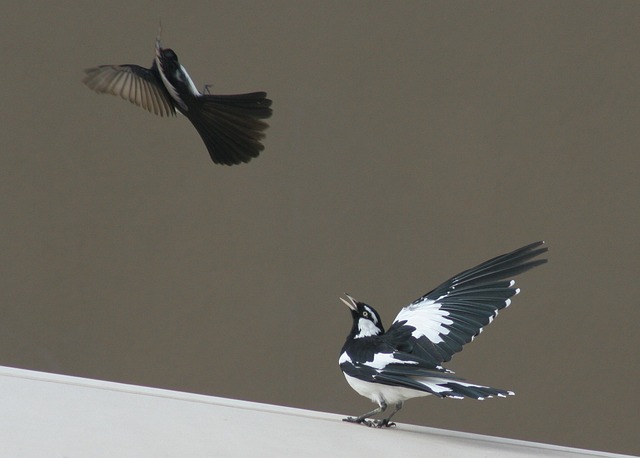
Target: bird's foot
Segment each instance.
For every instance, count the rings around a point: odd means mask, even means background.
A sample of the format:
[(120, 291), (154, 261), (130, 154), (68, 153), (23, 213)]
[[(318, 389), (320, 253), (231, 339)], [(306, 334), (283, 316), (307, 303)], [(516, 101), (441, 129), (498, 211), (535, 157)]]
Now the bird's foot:
[(343, 421), (353, 423), (360, 424), (371, 427), (375, 426), (375, 421), (373, 420), (367, 420), (366, 418), (360, 417), (348, 417), (343, 419)]
[(397, 423), (391, 422), (387, 419), (383, 419), (381, 420), (372, 420), (373, 425), (369, 425), (377, 428), (390, 427), (395, 427)]
[(397, 425), (393, 422), (389, 422), (388, 419), (376, 420), (368, 420), (364, 418), (356, 417), (348, 417), (343, 419), (343, 421), (348, 422), (361, 424), (370, 427), (377, 428), (390, 427), (394, 427)]
[(362, 423), (367, 421), (363, 418), (355, 417), (347, 417), (342, 420), (346, 422), (357, 423)]

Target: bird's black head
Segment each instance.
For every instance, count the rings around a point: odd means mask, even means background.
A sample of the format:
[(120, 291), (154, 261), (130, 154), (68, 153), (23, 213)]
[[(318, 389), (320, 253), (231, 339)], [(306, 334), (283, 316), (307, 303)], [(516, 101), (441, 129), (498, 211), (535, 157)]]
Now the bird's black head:
[(155, 45), (155, 49), (156, 57), (155, 61), (158, 67), (160, 67), (165, 72), (173, 74), (180, 66), (177, 55), (172, 49), (168, 48), (163, 48), (161, 42), (161, 33), (162, 29), (160, 25), (156, 39)]
[(168, 48), (162, 48), (161, 51), (161, 58), (166, 62), (173, 62), (177, 63), (178, 59), (177, 55), (172, 49)]
[(170, 75), (176, 78), (180, 79), (181, 67), (176, 53), (172, 49), (168, 48), (162, 48), (157, 51), (157, 57), (156, 61), (158, 65), (162, 70), (165, 75)]
[(340, 298), (350, 309), (353, 321), (352, 329), (349, 338), (358, 338), (367, 337), (384, 333), (384, 329), (381, 318), (374, 308), (362, 302), (359, 302), (349, 295), (345, 293), (347, 299)]

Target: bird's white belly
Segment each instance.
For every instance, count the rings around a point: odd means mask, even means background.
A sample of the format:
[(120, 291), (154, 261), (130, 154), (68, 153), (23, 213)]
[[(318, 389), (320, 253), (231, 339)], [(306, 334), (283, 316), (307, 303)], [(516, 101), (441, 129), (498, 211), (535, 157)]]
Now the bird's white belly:
[(370, 399), (379, 405), (383, 402), (389, 405), (397, 404), (411, 398), (430, 395), (430, 393), (402, 387), (397, 387), (364, 381), (348, 375), (344, 374), (347, 381), (352, 388), (361, 395)]

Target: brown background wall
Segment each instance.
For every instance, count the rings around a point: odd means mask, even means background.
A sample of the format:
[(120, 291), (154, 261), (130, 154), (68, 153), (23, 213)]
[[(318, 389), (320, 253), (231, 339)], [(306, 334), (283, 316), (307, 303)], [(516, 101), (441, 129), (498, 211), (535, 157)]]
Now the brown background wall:
[[(0, 364), (348, 414), (362, 414), (371, 405), (348, 387), (337, 366), (337, 355), (350, 326), (348, 311), (337, 299), (344, 290), (377, 307), (388, 324), (399, 308), (460, 270), (529, 242), (544, 238), (550, 246), (549, 264), (519, 278), (523, 292), (486, 332), (448, 365), (472, 381), (516, 390), (515, 398), (483, 402), (425, 399), (410, 401), (398, 420), (437, 427), (640, 455), (638, 386), (639, 244), (640, 3), (634, 2), (143, 2), (117, 1), (104, 5), (69, 1), (6, 6), (2, 26), (2, 107), (0, 171), (1, 264), (0, 281)], [(151, 63), (158, 19), (164, 22), (164, 45), (174, 48), (199, 87), (210, 82), (218, 94), (267, 89), (275, 108), (263, 156), (248, 165), (231, 168), (213, 166), (200, 139), (185, 119), (159, 119), (117, 98), (96, 95), (81, 85), (82, 69), (102, 63)]]

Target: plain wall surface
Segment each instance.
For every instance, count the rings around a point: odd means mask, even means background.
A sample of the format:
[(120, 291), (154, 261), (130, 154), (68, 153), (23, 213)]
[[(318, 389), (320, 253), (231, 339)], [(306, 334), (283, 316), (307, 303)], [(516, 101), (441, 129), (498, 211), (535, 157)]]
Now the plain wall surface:
[[(373, 406), (348, 387), (336, 362), (351, 323), (347, 308), (337, 299), (345, 291), (377, 308), (387, 326), (401, 308), (451, 276), (482, 261), (542, 238), (549, 244), (549, 263), (517, 278), (522, 291), (509, 308), (446, 366), (472, 382), (513, 390), (517, 396), (481, 402), (428, 399), (409, 400), (398, 422), (619, 453), (639, 454), (640, 403), (635, 389), (640, 371), (639, 297), (640, 93), (640, 3), (631, 1), (345, 2), (139, 2), (117, 1), (101, 4), (72, 1), (5, 4), (0, 28), (2, 72), (0, 139), (0, 364), (10, 366), (349, 415), (362, 414)], [(199, 88), (209, 82), (215, 94), (266, 90), (275, 103), (263, 154), (249, 164), (230, 168), (213, 165), (195, 129), (183, 118), (159, 118), (114, 96), (97, 95), (82, 85), (83, 69), (101, 64), (134, 63), (151, 66), (158, 21), (163, 20), (163, 45), (174, 49)]]
[(605, 453), (426, 428), (400, 424), (391, 430), (381, 430), (343, 423), (338, 415), (250, 402), (29, 371), (0, 367), (0, 398), (4, 412), (0, 420), (0, 456), (15, 458), (66, 457), (192, 457), (240, 457), (257, 456), (272, 457), (293, 456), (320, 457), (387, 456), (390, 449), (396, 454), (424, 454), (426, 450), (430, 455), (467, 458), (491, 456), (495, 458), (538, 457), (567, 457), (590, 456), (615, 458), (623, 455)]

